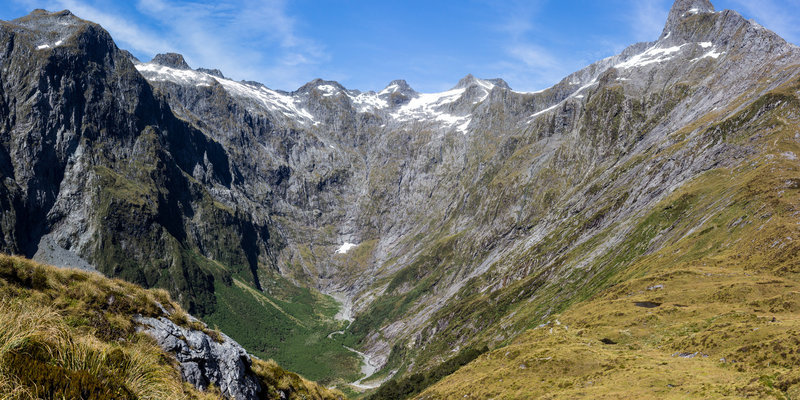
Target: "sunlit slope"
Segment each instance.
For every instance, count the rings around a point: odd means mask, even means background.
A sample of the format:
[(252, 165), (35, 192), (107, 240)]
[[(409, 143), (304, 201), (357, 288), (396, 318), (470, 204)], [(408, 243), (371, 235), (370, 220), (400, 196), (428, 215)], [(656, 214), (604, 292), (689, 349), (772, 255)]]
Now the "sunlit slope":
[[(173, 322), (186, 328), (203, 331), (214, 340), (221, 340), (219, 333), (191, 320), (179, 305), (171, 300), (165, 290), (146, 290), (133, 284), (82, 271), (58, 269), (21, 258), (0, 255), (0, 399), (62, 398), (107, 399), (213, 399), (222, 398), (218, 389), (210, 388), (203, 393), (183, 381), (174, 355), (164, 352), (151, 337), (138, 331), (134, 316), (161, 317), (168, 315)], [(342, 398), (340, 394), (285, 370), (272, 361), (254, 359), (251, 368), (262, 389), (259, 398), (326, 399)]]
[(796, 81), (770, 92), (721, 123), (709, 127), (705, 133), (719, 136), (719, 140), (752, 144), (753, 154), (736, 166), (711, 169), (665, 199), (631, 231), (616, 253), (621, 258), (639, 248), (630, 261), (604, 274), (608, 289), (532, 324), (543, 324), (522, 334), (518, 339), (481, 357), (423, 393), (420, 398), (628, 398), (717, 398), (737, 396), (792, 398), (800, 395), (800, 192), (800, 163), (800, 125)]

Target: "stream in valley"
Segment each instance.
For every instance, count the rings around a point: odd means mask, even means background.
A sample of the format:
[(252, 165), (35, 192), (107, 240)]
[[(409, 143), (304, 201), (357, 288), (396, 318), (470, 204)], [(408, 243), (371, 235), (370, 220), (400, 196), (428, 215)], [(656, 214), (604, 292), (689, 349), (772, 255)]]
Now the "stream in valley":
[[(361, 368), (361, 372), (365, 376), (355, 381), (348, 384), (351, 386), (363, 390), (373, 389), (379, 387), (382, 383), (391, 378), (394, 373), (383, 379), (367, 383), (362, 383), (380, 369), (380, 364), (375, 358), (367, 354), (343, 345), (344, 348), (358, 355), (362, 359)], [(341, 304), (341, 308), (334, 319), (352, 322), (352, 300), (343, 294), (339, 293), (329, 295)], [(344, 330), (340, 330), (329, 333), (328, 338), (333, 338), (334, 335), (341, 334), (345, 334)]]

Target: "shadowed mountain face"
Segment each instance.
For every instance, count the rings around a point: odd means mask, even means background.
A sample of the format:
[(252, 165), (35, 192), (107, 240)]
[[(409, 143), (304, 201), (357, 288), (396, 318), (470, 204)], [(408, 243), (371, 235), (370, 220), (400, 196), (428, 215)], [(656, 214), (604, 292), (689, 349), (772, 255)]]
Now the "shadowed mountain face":
[[(341, 341), (366, 352), (385, 372), (401, 374), (441, 363), (460, 348), (501, 345), (556, 313), (617, 283), (630, 267), (694, 231), (702, 231), (717, 208), (726, 206), (729, 193), (714, 193), (715, 199), (673, 196), (709, 174), (733, 171), (763, 156), (793, 152), (765, 139), (777, 124), (792, 124), (798, 93), (785, 88), (798, 80), (799, 49), (733, 11), (716, 11), (708, 1), (676, 1), (662, 35), (655, 42), (635, 44), (617, 55), (588, 66), (541, 93), (516, 93), (504, 81), (464, 77), (450, 92), (419, 94), (404, 81), (395, 81), (379, 92), (351, 91), (332, 81), (314, 80), (292, 93), (271, 90), (257, 83), (231, 81), (217, 70), (191, 69), (179, 54), (160, 55), (143, 64), (116, 48), (105, 30), (66, 13), (38, 12), (1, 25), (0, 157), (3, 249), (66, 265), (88, 266), (150, 286), (168, 287), (195, 311), (222, 322), (223, 330), (253, 316), (221, 317), (218, 302), (230, 304), (226, 289), (272, 294), (274, 278), (344, 297), (354, 316)], [(286, 316), (294, 312), (271, 303)]]
[(202, 314), (214, 309), (213, 275), (192, 259), (200, 251), (228, 264), (256, 268), (257, 249), (269, 237), (264, 222), (235, 215), (236, 211), (213, 199), (209, 193), (230, 193), (235, 171), (224, 148), (191, 125), (177, 118), (102, 28), (65, 12), (55, 13), (36, 11), (29, 16), (0, 25), (0, 42), (2, 46), (2, 144), (3, 251), (39, 256), (58, 265), (93, 266), (102, 272), (148, 286), (168, 287), (193, 311)]

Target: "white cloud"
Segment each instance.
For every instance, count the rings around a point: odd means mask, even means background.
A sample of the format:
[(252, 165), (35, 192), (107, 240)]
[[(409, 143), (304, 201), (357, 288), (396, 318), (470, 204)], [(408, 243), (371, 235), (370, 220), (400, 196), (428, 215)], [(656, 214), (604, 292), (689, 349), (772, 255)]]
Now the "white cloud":
[(625, 16), (630, 25), (632, 33), (636, 41), (648, 42), (658, 39), (665, 25), (672, 1), (656, 0), (634, 0), (630, 2), (631, 12)]
[(160, 23), (164, 29), (174, 35), (173, 41), (179, 42), (188, 62), (199, 66), (219, 68), (225, 73), (237, 79), (253, 79), (262, 81), (271, 86), (283, 89), (293, 89), (304, 83), (310, 68), (328, 58), (321, 46), (297, 33), (296, 22), (286, 13), (286, 3), (282, 0), (244, 0), (207, 3), (195, 1), (175, 0), (139, 0), (137, 4), (139, 11)]
[(546, 50), (539, 46), (529, 43), (520, 43), (507, 49), (509, 55), (522, 62), (528, 67), (547, 69), (558, 68), (559, 64), (555, 57)]
[(539, 0), (532, 1), (514, 1), (507, 3), (492, 2), (488, 3), (498, 15), (501, 23), (495, 26), (494, 30), (504, 37), (505, 44), (503, 48), (507, 58), (485, 67), (488, 71), (508, 81), (514, 87), (520, 90), (531, 90), (543, 88), (552, 85), (562, 78), (569, 72), (563, 59), (555, 55), (546, 47), (540, 44), (541, 37), (538, 33), (537, 19), (541, 8), (545, 1)]
[(14, 0), (30, 8), (42, 7), (52, 10), (69, 9), (77, 16), (98, 23), (108, 30), (119, 46), (147, 58), (163, 52), (180, 52), (192, 67), (218, 68), (232, 78), (260, 81), (274, 88), (292, 90), (306, 82), (316, 66), (329, 58), (322, 46), (298, 33), (296, 21), (287, 13), (285, 0), (138, 0), (135, 4), (138, 16), (127, 15), (131, 10), (104, 0), (46, 0), (42, 3), (34, 0)]
[(109, 31), (115, 40), (126, 44), (131, 48), (145, 53), (152, 54), (165, 51), (170, 48), (169, 42), (157, 34), (142, 29), (125, 18), (103, 11), (84, 2), (72, 0), (52, 0), (41, 2), (26, 0), (16, 1), (31, 9), (38, 7), (54, 11), (68, 9), (74, 14), (79, 17), (99, 24)]

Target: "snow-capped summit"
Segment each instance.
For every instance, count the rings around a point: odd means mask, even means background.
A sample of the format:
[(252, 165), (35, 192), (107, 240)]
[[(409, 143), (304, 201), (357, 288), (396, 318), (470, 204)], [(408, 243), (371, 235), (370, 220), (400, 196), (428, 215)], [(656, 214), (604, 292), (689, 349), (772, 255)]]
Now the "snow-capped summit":
[(416, 92), (405, 80), (399, 79), (401, 80), (394, 80), (382, 90), (377, 94), (382, 95), (391, 94), (393, 93), (416, 94)]
[(469, 74), (461, 79), (458, 83), (454, 88), (455, 89), (467, 88), (467, 87), (476, 85), (484, 88), (490, 90), (497, 86), (506, 89), (510, 89), (507, 83), (503, 80), (498, 78), (492, 79), (481, 79), (477, 78), (471, 74)]
[(400, 105), (408, 103), (413, 98), (417, 97), (418, 93), (404, 80), (393, 80), (388, 86), (378, 93), (378, 96), (389, 104), (394, 105)]
[(332, 97), (344, 92), (348, 92), (348, 90), (336, 81), (332, 81), (320, 79), (315, 79), (296, 90), (298, 94), (307, 94), (316, 93), (323, 97)]

